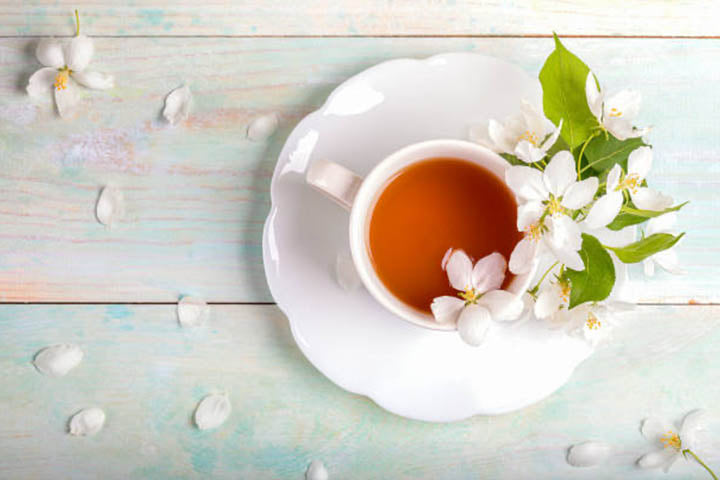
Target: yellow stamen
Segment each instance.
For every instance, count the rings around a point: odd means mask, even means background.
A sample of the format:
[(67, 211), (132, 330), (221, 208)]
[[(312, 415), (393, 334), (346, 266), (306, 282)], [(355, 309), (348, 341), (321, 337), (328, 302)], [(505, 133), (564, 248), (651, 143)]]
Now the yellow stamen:
[(523, 140), (527, 141), (533, 145), (533, 146), (537, 147), (539, 142), (539, 138), (538, 135), (533, 132), (529, 130), (527, 130), (518, 138), (518, 142)]
[(614, 107), (610, 109), (609, 116), (612, 117), (618, 117), (622, 116), (622, 111), (620, 111)]
[(67, 88), (67, 84), (69, 76), (69, 71), (66, 69), (61, 69), (58, 73), (55, 78), (54, 87), (58, 90), (64, 90)]
[(548, 211), (551, 215), (562, 214), (567, 213), (567, 209), (561, 205), (559, 199), (551, 195), (549, 200), (546, 203)]
[(476, 303), (481, 296), (475, 289), (471, 287), (467, 287), (465, 291), (458, 293), (458, 296), (464, 300), (467, 304)]
[(637, 174), (633, 173), (628, 175), (620, 182), (616, 188), (616, 190), (620, 190), (627, 189), (633, 193), (637, 193), (639, 187), (642, 182)]
[(560, 288), (560, 296), (563, 301), (563, 302), (568, 303), (571, 290), (571, 287), (569, 283), (560, 281), (558, 285)]
[(668, 448), (672, 448), (678, 451), (682, 450), (681, 449), (681, 440), (678, 434), (671, 430), (665, 435), (661, 436), (660, 440), (664, 447)]
[(542, 229), (543, 231), (542, 224), (539, 222), (532, 224), (524, 230), (527, 236), (527, 237), (534, 241), (539, 241), (542, 235)]
[(589, 312), (588, 315), (586, 323), (587, 328), (591, 330), (595, 330), (599, 329), (602, 325), (601, 321), (591, 312)]

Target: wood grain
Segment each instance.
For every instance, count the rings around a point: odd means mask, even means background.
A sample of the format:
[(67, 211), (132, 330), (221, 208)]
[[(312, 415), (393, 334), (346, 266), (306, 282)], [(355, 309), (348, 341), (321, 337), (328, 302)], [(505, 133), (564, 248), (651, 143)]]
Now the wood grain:
[(304, 36), (457, 35), (547, 35), (554, 31), (567, 35), (692, 36), (718, 36), (716, 19), (720, 9), (718, 3), (699, 0), (657, 0), (641, 1), (607, 0), (600, 2), (592, 0), (394, 0), (306, 0), (293, 2), (244, 1), (216, 0), (205, 2), (182, 0), (168, 4), (154, 0), (123, 2), (88, 0), (61, 1), (51, 4), (37, 0), (23, 1), (1, 0), (0, 15), (4, 20), (0, 26), (0, 35), (68, 35), (74, 33), (73, 9), (79, 9), (87, 32), (96, 35), (136, 36), (209, 35), (274, 36), (300, 35)]
[[(720, 352), (720, 307), (643, 307), (615, 331), (615, 340), (582, 365), (567, 385), (546, 400), (521, 412), (495, 417), (480, 417), (445, 425), (411, 421), (386, 413), (367, 399), (340, 390), (311, 367), (294, 344), (284, 317), (275, 306), (214, 306), (209, 324), (192, 331), (178, 327), (173, 306), (47, 306), (5, 306), (0, 309), (0, 400), (4, 413), (0, 428), (0, 478), (8, 478), (144, 478), (205, 478), (300, 479), (311, 458), (324, 460), (333, 478), (451, 479), (466, 478), (516, 479), (521, 478), (602, 478), (651, 479), (661, 473), (637, 470), (633, 461), (651, 448), (638, 431), (639, 422), (650, 414), (674, 420), (695, 407), (706, 407), (710, 416), (710, 435), (699, 451), (710, 465), (720, 466), (720, 408), (716, 401), (720, 392), (715, 373)], [(48, 378), (36, 372), (31, 363), (36, 350), (57, 342), (77, 342), (86, 353), (82, 364), (63, 378)], [(227, 422), (215, 431), (199, 432), (189, 422), (195, 405), (207, 392), (228, 391), (234, 411)], [(606, 466), (588, 470), (569, 467), (563, 458), (568, 445), (592, 438), (612, 442), (620, 454)], [(67, 436), (67, 418), (79, 409), (92, 405), (104, 408), (108, 419), (104, 430), (91, 439)], [(699, 467), (681, 460), (665, 479), (703, 478)]]
[[(95, 69), (115, 74), (118, 87), (108, 92), (86, 92), (79, 116), (71, 121), (57, 119), (50, 104), (34, 104), (23, 91), (27, 78), (38, 66), (32, 55), (35, 39), (0, 39), (0, 301), (119, 302), (174, 302), (180, 294), (195, 294), (216, 302), (271, 302), (264, 278), (261, 255), (261, 229), (269, 207), (268, 187), (276, 158), (286, 136), (299, 119), (322, 104), (329, 92), (347, 77), (381, 61), (398, 57), (423, 57), (446, 51), (472, 51), (507, 58), (535, 75), (553, 45), (548, 39), (177, 39), (97, 39)], [(680, 277), (661, 274), (648, 281), (633, 267), (638, 299), (648, 302), (717, 302), (720, 278), (712, 273), (720, 268), (718, 200), (720, 127), (713, 119), (720, 103), (716, 88), (720, 73), (720, 42), (707, 40), (569, 39), (566, 43), (592, 66), (610, 92), (631, 85), (645, 96), (639, 124), (654, 125), (655, 166), (649, 181), (678, 199), (692, 201), (682, 212), (680, 228), (688, 232), (679, 252), (689, 274)], [(100, 187), (110, 183), (124, 190), (128, 216), (114, 228), (106, 229), (94, 220), (94, 206)], [(188, 121), (172, 128), (158, 118), (166, 93), (186, 81), (194, 93), (194, 108)], [(277, 111), (282, 127), (268, 142), (251, 142), (244, 137), (247, 124), (259, 115)]]

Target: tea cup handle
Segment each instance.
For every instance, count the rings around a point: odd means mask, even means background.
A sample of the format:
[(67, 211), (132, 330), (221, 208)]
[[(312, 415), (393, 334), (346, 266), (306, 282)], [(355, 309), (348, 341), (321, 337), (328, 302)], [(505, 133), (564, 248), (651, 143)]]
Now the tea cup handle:
[(336, 163), (320, 159), (314, 161), (307, 170), (306, 175), (306, 182), (311, 186), (324, 194), (345, 209), (349, 211), (351, 208), (355, 197), (364, 179), (350, 170)]

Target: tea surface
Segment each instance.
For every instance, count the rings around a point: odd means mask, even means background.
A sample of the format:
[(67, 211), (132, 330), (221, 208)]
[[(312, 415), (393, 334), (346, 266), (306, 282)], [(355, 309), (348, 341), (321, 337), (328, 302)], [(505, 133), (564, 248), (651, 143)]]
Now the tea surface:
[[(458, 292), (449, 285), (446, 272), (442, 268), (443, 259), (449, 249), (463, 249), (475, 261), (496, 250), (508, 259), (514, 247), (523, 235), (516, 228), (517, 205), (510, 189), (489, 170), (464, 160), (451, 158), (432, 158), (412, 165), (400, 171), (387, 183), (376, 202), (371, 215), (368, 236), (368, 244), (371, 260), (380, 279), (389, 291), (405, 303), (421, 311), (429, 312), (433, 298), (443, 295), (455, 296)], [(505, 287), (513, 277), (508, 272)]]

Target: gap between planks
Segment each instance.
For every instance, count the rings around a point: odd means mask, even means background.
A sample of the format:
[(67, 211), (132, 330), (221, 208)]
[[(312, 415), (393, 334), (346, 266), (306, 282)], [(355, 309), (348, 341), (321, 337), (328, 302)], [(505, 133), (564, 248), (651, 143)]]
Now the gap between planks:
[[(243, 39), (322, 38), (355, 39), (380, 38), (457, 38), (478, 39), (487, 38), (491, 39), (500, 38), (518, 39), (535, 38), (541, 39), (552, 38), (554, 34), (542, 33), (534, 33), (530, 34), (401, 34), (384, 34), (362, 35), (328, 34), (309, 35), (305, 34), (293, 34), (283, 35), (279, 34), (239, 35), (213, 35), (203, 34), (195, 35), (191, 34), (185, 35), (95, 35), (90, 36), (99, 39), (106, 38), (112, 39), (117, 38), (166, 38), (170, 39), (209, 38)], [(653, 39), (676, 40), (720, 40), (720, 35), (626, 35), (592, 34), (588, 35), (578, 34), (561, 34), (557, 35), (562, 38), (583, 39)], [(46, 38), (51, 35), (0, 35), (0, 39), (31, 39)], [(52, 35), (53, 38), (71, 38), (75, 35)]]

